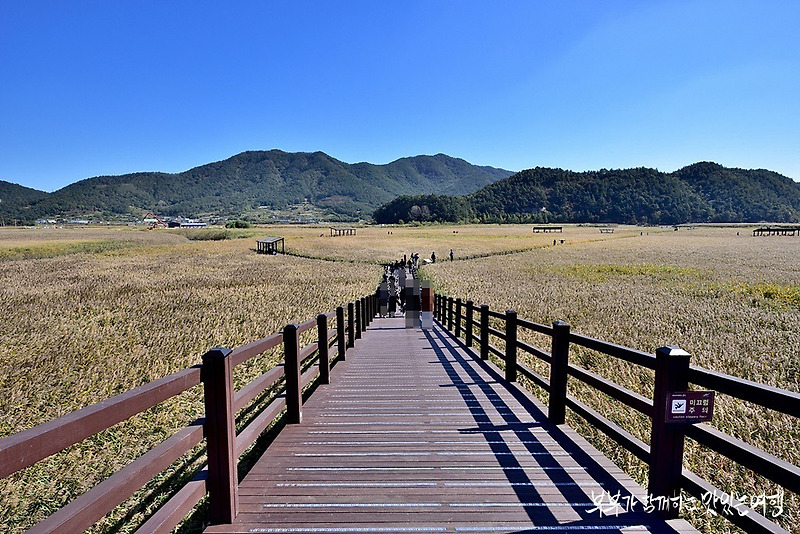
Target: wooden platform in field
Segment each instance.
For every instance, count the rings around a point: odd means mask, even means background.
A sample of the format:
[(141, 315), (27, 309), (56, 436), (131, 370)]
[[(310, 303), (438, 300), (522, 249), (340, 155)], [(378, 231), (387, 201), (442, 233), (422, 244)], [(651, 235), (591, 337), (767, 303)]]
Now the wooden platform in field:
[(346, 532), (696, 532), (684, 521), (663, 522), (639, 510), (602, 518), (591, 498), (604, 493), (644, 496), (645, 491), (568, 427), (548, 425), (541, 404), (504, 382), (494, 367), (477, 359), (437, 325), (432, 331), (406, 329), (404, 318), (376, 319), (343, 362), (333, 367), (331, 385), (320, 386), (303, 408), (303, 424), (286, 427), (240, 485), (240, 511), (235, 524), (209, 527), (205, 532)]

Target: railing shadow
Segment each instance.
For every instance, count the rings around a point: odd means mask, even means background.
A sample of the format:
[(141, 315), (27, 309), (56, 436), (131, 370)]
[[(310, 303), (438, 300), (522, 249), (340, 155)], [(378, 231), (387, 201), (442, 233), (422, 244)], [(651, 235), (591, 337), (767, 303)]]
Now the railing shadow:
[[(646, 524), (650, 532), (676, 532), (669, 525), (643, 512), (621, 511), (615, 516), (600, 516), (592, 501), (581, 488), (591, 484), (589, 477), (597, 484), (597, 493), (629, 495), (631, 490), (616, 479), (590, 454), (573, 441), (561, 428), (548, 422), (545, 413), (525, 394), (509, 384), (490, 365), (476, 357), (463, 343), (444, 332), (439, 324), (431, 331), (425, 329), (424, 333), (446, 373), (467, 404), (476, 424), (475, 428), (464, 428), (461, 432), (482, 436), (531, 521), (543, 526), (568, 524), (570, 529), (585, 527), (624, 527)], [(560, 493), (565, 503), (580, 505), (570, 507), (580, 520), (569, 520), (565, 523), (544, 503), (548, 502), (539, 489), (546, 486)], [(516, 414), (498, 392), (498, 390), (511, 395), (533, 419), (527, 422)], [(545, 434), (567, 454), (563, 456), (552, 456), (541, 438)], [(569, 470), (557, 458), (570, 458), (581, 468)], [(522, 450), (512, 448), (507, 438), (508, 432), (512, 432)], [(527, 472), (539, 469), (546, 478), (543, 484), (540, 478), (533, 479)], [(489, 405), (503, 421), (498, 425), (487, 410)], [(477, 386), (485, 399), (482, 403), (472, 389)], [(538, 466), (531, 466), (524, 454), (534, 457)], [(489, 381), (477, 371), (476, 367), (488, 376)], [(573, 472), (581, 473), (581, 477), (574, 477)], [(462, 378), (462, 373), (467, 376), (468, 382)], [(533, 531), (523, 529), (518, 532)]]

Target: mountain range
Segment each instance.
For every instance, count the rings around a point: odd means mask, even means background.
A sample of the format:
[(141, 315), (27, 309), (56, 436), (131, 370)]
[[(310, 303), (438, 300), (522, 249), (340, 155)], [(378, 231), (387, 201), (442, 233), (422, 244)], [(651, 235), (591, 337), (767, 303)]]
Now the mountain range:
[(225, 160), (197, 167), (180, 173), (144, 172), (115, 176), (102, 176), (81, 180), (49, 194), (0, 180), (0, 215), (6, 220), (15, 219), (27, 223), (44, 218), (71, 218), (111, 220), (137, 219), (149, 211), (161, 216), (244, 218), (255, 220), (268, 220), (299, 206), (315, 218), (347, 220), (369, 218), (376, 207), (400, 195), (432, 193), (455, 195), (467, 194), (495, 181), (513, 175), (511, 171), (473, 165), (463, 160), (442, 154), (403, 158), (384, 165), (365, 163), (348, 164), (321, 152), (307, 153), (289, 153), (278, 150), (243, 152)]
[(750, 170), (724, 167), (714, 162), (700, 162), (671, 173), (663, 173), (655, 169), (641, 168), (580, 172), (538, 167), (523, 171), (463, 196), (432, 195), (399, 197), (376, 210), (373, 216), (378, 223), (419, 220), (459, 222), (563, 222), (659, 224), (751, 222), (800, 222), (800, 185), (789, 178), (768, 170)]
[(728, 168), (712, 162), (695, 163), (669, 174), (645, 167), (581, 172), (539, 167), (515, 173), (492, 167), (481, 167), (443, 154), (403, 158), (384, 165), (342, 162), (324, 153), (292, 153), (274, 150), (243, 152), (225, 160), (204, 165), (179, 173), (146, 172), (89, 178), (50, 193), (0, 181), (0, 218), (6, 225), (13, 220), (27, 225), (38, 219), (80, 219), (118, 221), (135, 221), (150, 211), (160, 216), (228, 219), (241, 218), (255, 222), (282, 220), (375, 220), (380, 223), (420, 221), (475, 222), (571, 222), (653, 224), (675, 224), (693, 222), (800, 222), (800, 184), (773, 171)]

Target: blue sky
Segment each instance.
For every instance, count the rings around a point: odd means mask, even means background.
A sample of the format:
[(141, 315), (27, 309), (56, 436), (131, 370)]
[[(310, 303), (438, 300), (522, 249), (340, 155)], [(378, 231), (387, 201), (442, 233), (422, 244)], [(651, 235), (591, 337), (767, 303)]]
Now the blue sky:
[(772, 169), (800, 181), (800, 1), (716, 1), (430, 1), (378, 2), (46, 1), (0, 0), (0, 179), (50, 191), (91, 176), (153, 170), (177, 172), (249, 150), (323, 151), (343, 161), (385, 163), (408, 155), (444, 153), (476, 163), (517, 170), (543, 165), (576, 170), (646, 166), (669, 172), (694, 162), (712, 160), (727, 166)]

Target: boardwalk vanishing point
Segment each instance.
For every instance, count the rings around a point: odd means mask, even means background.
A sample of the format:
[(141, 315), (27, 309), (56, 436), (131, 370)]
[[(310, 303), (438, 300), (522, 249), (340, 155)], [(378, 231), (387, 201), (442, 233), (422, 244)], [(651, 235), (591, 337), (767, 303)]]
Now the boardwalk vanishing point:
[(319, 386), (302, 408), (302, 423), (286, 426), (238, 486), (238, 514), (232, 524), (209, 526), (206, 533), (429, 532), (698, 532), (683, 519), (665, 521), (639, 508), (598, 506), (595, 501), (605, 495), (633, 496), (644, 500), (646, 491), (569, 427), (547, 423), (546, 408), (528, 393), (503, 379), (499, 368), (478, 358), (436, 322), (431, 330), (406, 329), (404, 318), (376, 318), (345, 359), (331, 370), (331, 384)]

